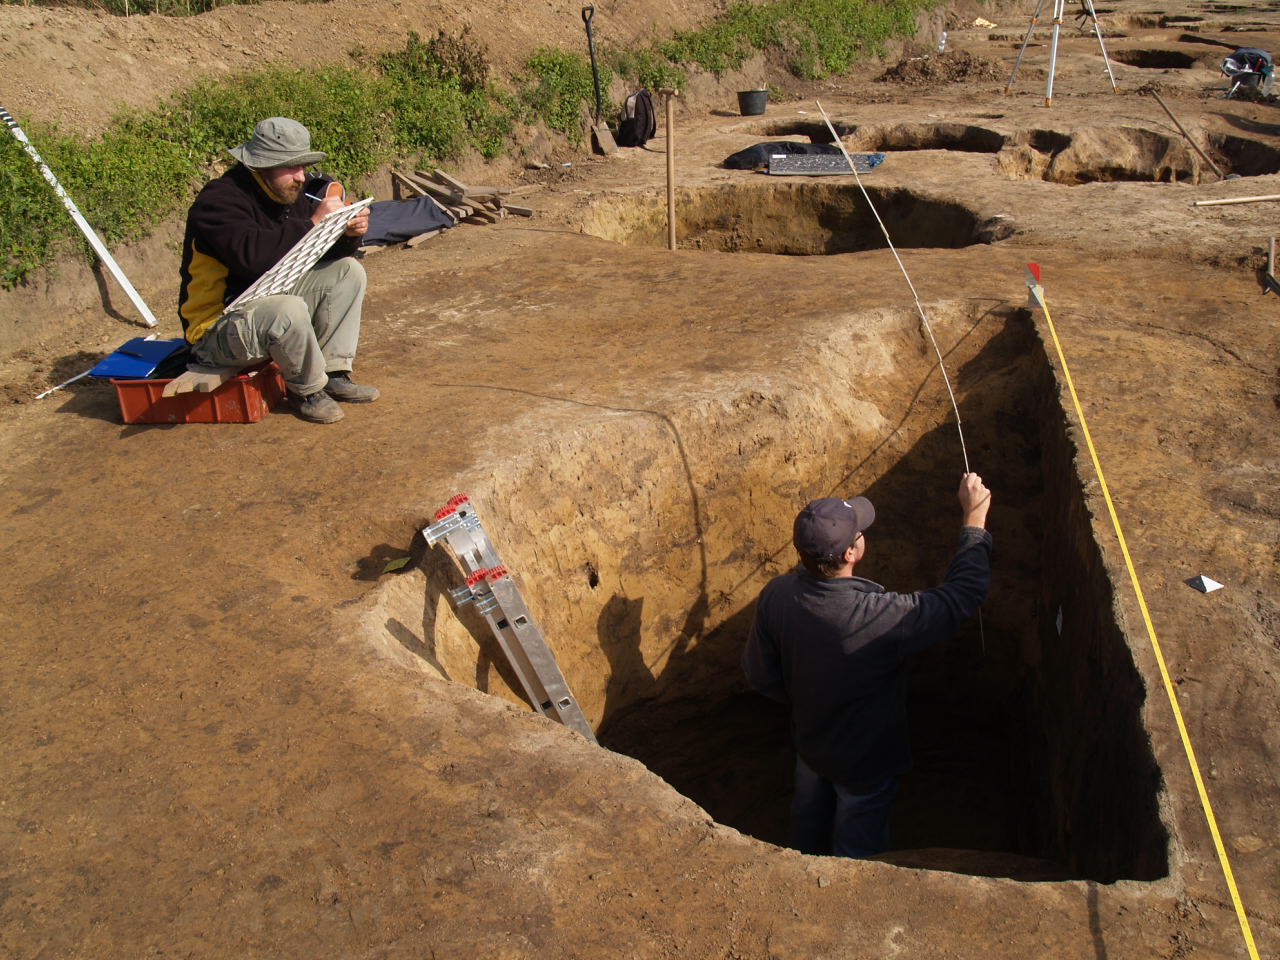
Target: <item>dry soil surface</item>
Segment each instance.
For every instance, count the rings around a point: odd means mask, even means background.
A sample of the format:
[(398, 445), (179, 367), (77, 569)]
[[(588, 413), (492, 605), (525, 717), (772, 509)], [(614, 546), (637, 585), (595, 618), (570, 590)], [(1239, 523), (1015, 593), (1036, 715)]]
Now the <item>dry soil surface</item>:
[[(420, 246), (373, 254), (358, 373), (384, 393), (331, 427), (309, 425), (280, 407), (256, 425), (122, 426), (111, 385), (79, 382), (36, 403), (30, 397), (142, 331), (124, 295), (86, 270), (8, 298), (4, 417), (3, 754), (0, 773), (0, 955), (16, 957), (1080, 957), (1240, 957), (1280, 953), (1277, 789), (1280, 328), (1264, 276), (1274, 203), (1194, 207), (1194, 201), (1280, 193), (1280, 113), (1274, 104), (1226, 100), (1218, 63), (1236, 45), (1280, 48), (1280, 4), (1180, 3), (1158, 10), (1127, 0), (1100, 12), (1119, 92), (1113, 93), (1097, 38), (1065, 23), (1048, 106), (1048, 26), (1036, 31), (1011, 93), (1004, 90), (1031, 11), (967, 12), (925, 25), (920, 46), (849, 79), (788, 87), (759, 118), (738, 115), (731, 91), (749, 77), (685, 91), (671, 138), (602, 158), (543, 143), (544, 169), (467, 170), (522, 187), (533, 218), (457, 227)], [(735, 668), (756, 591), (789, 563), (789, 519), (809, 497), (866, 490), (881, 508), (864, 572), (903, 590), (926, 586), (944, 568), (956, 521), (952, 496), (965, 459), (994, 489), (995, 582), (981, 622), (921, 659), (911, 679), (918, 760), (895, 813), (895, 850), (877, 862), (805, 857), (786, 848), (787, 714), (746, 692)], [(576, 7), (489, 5), (482, 10), (341, 0), (318, 7), (271, 3), (183, 21), (0, 7), (6, 107), (91, 130), (117, 107), (149, 104), (173, 83), (311, 44), (376, 43), (410, 29), (469, 22), (507, 63), (529, 42), (579, 43)], [(452, 556), (417, 533), (458, 492), (470, 493), (603, 747), (532, 711), (481, 618), (449, 602), (462, 577)], [(851, 150), (887, 154), (862, 180), (901, 257), (886, 250), (854, 176), (784, 177), (722, 168), (725, 156), (763, 139), (824, 139), (823, 107)], [(128, 253), (133, 275), (172, 337), (176, 253), (165, 241)], [(598, 7), (636, 32), (697, 22), (702, 6)], [(667, 151), (675, 160), (678, 250), (665, 249)], [(1040, 264), (1049, 312), (1027, 309), (1026, 263)], [(1153, 85), (1224, 180), (1148, 95)], [(1203, 573), (1226, 586), (1204, 594), (1185, 582)]]

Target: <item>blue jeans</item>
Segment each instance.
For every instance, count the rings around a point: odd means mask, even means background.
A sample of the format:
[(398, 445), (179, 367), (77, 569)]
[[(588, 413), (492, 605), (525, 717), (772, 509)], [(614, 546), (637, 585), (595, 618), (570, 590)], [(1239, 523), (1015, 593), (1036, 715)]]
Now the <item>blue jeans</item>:
[(861, 784), (857, 792), (821, 777), (797, 756), (791, 815), (792, 844), (796, 849), (808, 854), (864, 858), (889, 850), (889, 811), (898, 789), (898, 778), (890, 777), (876, 784)]

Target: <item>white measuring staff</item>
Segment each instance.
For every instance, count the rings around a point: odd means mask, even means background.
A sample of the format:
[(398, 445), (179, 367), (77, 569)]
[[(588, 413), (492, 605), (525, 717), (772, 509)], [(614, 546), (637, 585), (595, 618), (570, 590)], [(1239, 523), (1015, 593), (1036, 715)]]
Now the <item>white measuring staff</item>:
[(37, 165), (45, 178), (65, 205), (71, 216), (90, 244), (97, 255), (105, 265), (136, 307), (149, 327), (156, 327), (158, 322), (153, 314), (121, 269), (94, 230), (85, 219), (76, 205), (62, 187), (55, 176), (10, 114), (0, 105), (0, 117)]

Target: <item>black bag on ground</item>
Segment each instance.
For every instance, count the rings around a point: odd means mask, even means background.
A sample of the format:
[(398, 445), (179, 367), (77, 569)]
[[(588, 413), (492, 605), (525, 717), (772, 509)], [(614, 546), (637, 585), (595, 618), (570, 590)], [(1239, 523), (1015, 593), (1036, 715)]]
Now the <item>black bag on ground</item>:
[(769, 141), (759, 143), (731, 155), (722, 162), (723, 167), (730, 169), (759, 170), (768, 168), (770, 156), (779, 154), (840, 155), (840, 148), (832, 144), (785, 141)]
[(624, 102), (622, 114), (615, 140), (619, 146), (644, 146), (656, 133), (656, 118), (651, 94), (646, 88), (628, 96)]

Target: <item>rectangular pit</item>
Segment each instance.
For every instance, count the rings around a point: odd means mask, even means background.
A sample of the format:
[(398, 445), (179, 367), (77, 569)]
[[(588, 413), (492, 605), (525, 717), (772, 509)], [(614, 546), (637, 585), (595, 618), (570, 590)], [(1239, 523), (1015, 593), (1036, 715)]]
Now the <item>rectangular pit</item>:
[[(829, 368), (758, 381), (760, 389), (691, 405), (679, 414), (619, 407), (624, 423), (598, 421), (542, 453), (518, 482), (504, 481), (502, 491), (470, 491), (604, 745), (639, 759), (719, 821), (769, 842), (785, 844), (791, 763), (787, 711), (747, 691), (737, 664), (759, 586), (794, 562), (788, 533), (793, 512), (807, 499), (833, 492), (866, 493), (880, 514), (860, 573), (901, 591), (931, 586), (946, 566), (959, 522), (954, 492), (962, 465), (950, 403), (912, 314), (868, 317), (858, 335), (836, 338), (822, 354)], [(1117, 619), (1111, 587), (1093, 532), (1060, 390), (1028, 313), (944, 304), (930, 309), (957, 392), (971, 464), (993, 488), (994, 578), (982, 623), (963, 626), (955, 640), (915, 658), (910, 683), (915, 768), (904, 780), (894, 819), (895, 849), (882, 859), (903, 865), (1024, 879), (1153, 880), (1168, 873), (1167, 834), (1158, 814), (1160, 775), (1139, 716), (1145, 692)], [(426, 603), (421, 579), (401, 578), (378, 612), (391, 650), (425, 670), (520, 702), (479, 617), (450, 610), (445, 595), (460, 577), (447, 556), (425, 556)]]

